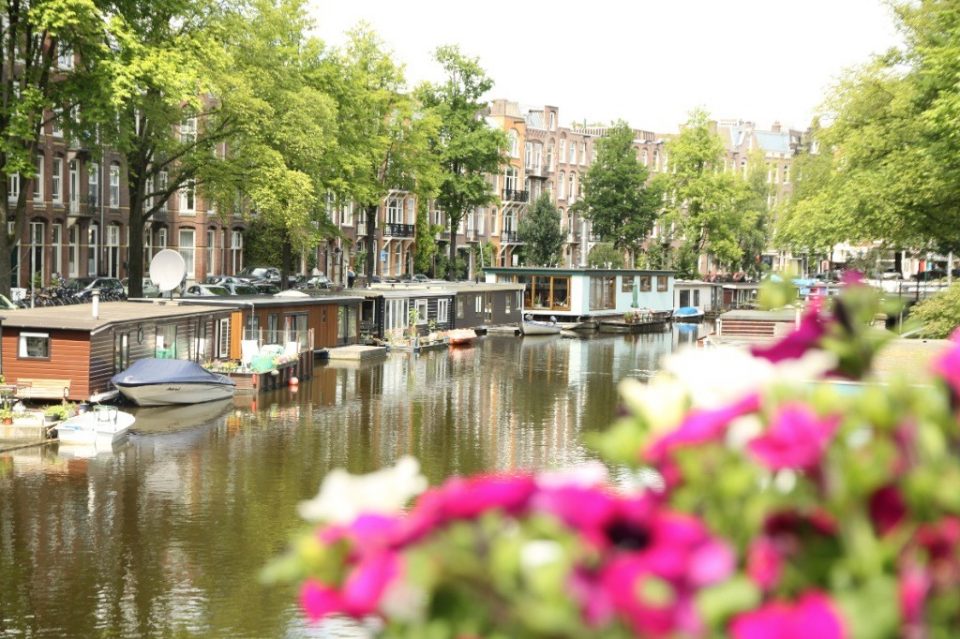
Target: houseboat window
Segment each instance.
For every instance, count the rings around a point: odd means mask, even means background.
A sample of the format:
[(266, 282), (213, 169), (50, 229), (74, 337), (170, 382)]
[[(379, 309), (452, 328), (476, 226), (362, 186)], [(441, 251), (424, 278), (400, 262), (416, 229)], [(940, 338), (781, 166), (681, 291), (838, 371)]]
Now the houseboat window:
[(462, 319), (464, 316), (464, 299), (462, 296), (458, 296), (456, 301), (457, 307), (456, 305), (457, 311), (457, 318)]
[(700, 303), (700, 291), (696, 289), (693, 292), (693, 306), (695, 306), (699, 307)]
[(533, 283), (532, 287), (534, 296), (533, 301), (532, 308), (537, 309), (550, 309), (550, 277), (538, 276), (533, 278)]
[(484, 311), (484, 317), (487, 322), (492, 321), (493, 313), (493, 293), (487, 293), (477, 297), (483, 297)]
[(616, 280), (615, 276), (590, 277), (591, 290), (590, 295), (590, 307), (592, 310), (613, 309), (616, 307), (616, 295), (615, 290)]
[(685, 307), (690, 306), (690, 291), (684, 290), (679, 291), (679, 307)]
[(437, 316), (437, 324), (449, 322), (449, 305), (450, 303), (448, 299), (438, 299)]
[(156, 337), (156, 352), (155, 356), (160, 359), (176, 359), (176, 344), (177, 332), (176, 325), (157, 326)]
[(668, 290), (668, 276), (657, 276), (657, 288), (658, 292), (664, 292)]
[(509, 315), (512, 311), (511, 306), (511, 295), (507, 294), (505, 297), (505, 313)]
[(20, 333), (19, 344), (19, 357), (25, 358), (50, 359), (50, 343), (49, 334), (45, 333)]
[(640, 276), (639, 281), (639, 290), (642, 292), (651, 292), (651, 276)]
[(570, 277), (551, 277), (552, 287), (552, 299), (551, 310), (569, 310), (569, 297)]
[(417, 324), (426, 324), (428, 320), (428, 300), (424, 299), (417, 299), (415, 302), (416, 315), (417, 319)]
[(483, 311), (483, 300), (481, 295), (477, 295), (474, 297), (475, 303), (475, 313), (480, 315)]
[(230, 335), (230, 318), (220, 318), (218, 325), (219, 334), (218, 337), (218, 358), (225, 358), (229, 357)]
[(280, 343), (278, 332), (279, 330), (279, 314), (274, 313), (272, 314), (268, 314), (267, 319), (267, 343), (276, 344)]
[(114, 371), (121, 371), (127, 368), (129, 364), (129, 333), (115, 334)]
[(621, 292), (628, 293), (632, 293), (634, 289), (635, 282), (635, 278), (631, 276), (622, 276)]
[(408, 299), (389, 299), (385, 301), (385, 331), (397, 329), (403, 329), (407, 326), (408, 318)]

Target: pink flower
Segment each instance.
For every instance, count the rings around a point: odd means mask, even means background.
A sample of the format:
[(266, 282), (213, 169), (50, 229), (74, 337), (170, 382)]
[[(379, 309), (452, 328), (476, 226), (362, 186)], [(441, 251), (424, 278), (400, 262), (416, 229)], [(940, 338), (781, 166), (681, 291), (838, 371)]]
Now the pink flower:
[(730, 626), (730, 635), (736, 639), (841, 639), (846, 636), (845, 628), (830, 599), (820, 592), (806, 592), (795, 604), (779, 601), (766, 604), (759, 609), (741, 614), (735, 617)]
[(337, 591), (314, 579), (308, 579), (302, 584), (300, 592), (300, 600), (301, 606), (307, 615), (312, 621), (316, 621), (328, 615), (338, 613), (343, 610), (342, 599)]
[(760, 396), (753, 392), (732, 405), (718, 409), (708, 410), (696, 410), (689, 413), (679, 427), (653, 443), (646, 453), (646, 457), (654, 463), (661, 463), (670, 452), (676, 449), (720, 440), (724, 435), (730, 423), (736, 418), (760, 410)]
[(955, 398), (960, 398), (960, 328), (956, 328), (950, 338), (952, 344), (932, 362), (932, 368), (934, 372), (942, 377), (949, 385)]
[(863, 273), (854, 269), (843, 271), (841, 278), (841, 282), (845, 285), (849, 286), (863, 284), (864, 282), (864, 277)]
[(802, 404), (787, 404), (780, 408), (767, 431), (749, 443), (748, 448), (761, 463), (773, 471), (787, 468), (800, 469), (811, 469), (818, 464), (841, 420), (837, 415), (826, 419), (819, 419), (811, 409)]
[(924, 604), (931, 585), (931, 578), (927, 571), (917, 564), (911, 562), (900, 570), (898, 585), (898, 593), (899, 603), (903, 620), (906, 625), (914, 625), (922, 622)]
[(558, 518), (568, 527), (579, 532), (584, 539), (598, 546), (606, 546), (606, 541), (604, 531), (618, 511), (618, 498), (608, 490), (600, 488), (588, 488), (576, 486), (565, 486), (556, 488), (550, 488), (539, 491), (532, 500), (532, 508), (539, 512), (546, 512)]
[(747, 551), (746, 570), (747, 575), (762, 589), (768, 591), (773, 589), (778, 584), (783, 571), (783, 559), (773, 540), (767, 537), (761, 537), (751, 543)]
[(755, 356), (763, 358), (775, 363), (789, 359), (796, 359), (801, 357), (809, 350), (816, 347), (826, 332), (827, 325), (821, 316), (822, 298), (813, 297), (797, 328), (781, 340), (770, 346), (756, 346), (751, 348), (751, 353)]
[(372, 554), (365, 555), (349, 574), (342, 588), (341, 594), (343, 605), (343, 612), (355, 618), (359, 618), (372, 614), (377, 610), (382, 596), (391, 582), (400, 573), (400, 559), (397, 554), (390, 552), (377, 552)]
[(886, 534), (904, 520), (907, 514), (906, 506), (901, 493), (895, 485), (887, 485), (874, 492), (869, 499), (869, 511), (871, 519), (877, 531), (881, 536)]

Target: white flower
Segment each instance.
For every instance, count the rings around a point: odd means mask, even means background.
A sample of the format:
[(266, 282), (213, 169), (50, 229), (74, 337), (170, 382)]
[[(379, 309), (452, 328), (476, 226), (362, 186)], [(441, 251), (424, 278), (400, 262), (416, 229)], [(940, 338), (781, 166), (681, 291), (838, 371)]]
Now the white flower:
[(565, 555), (563, 547), (557, 541), (545, 540), (532, 540), (523, 544), (520, 550), (520, 563), (525, 572), (530, 573), (542, 567), (556, 562), (562, 559)]
[(605, 484), (608, 479), (609, 473), (606, 465), (599, 461), (594, 460), (555, 470), (541, 472), (537, 477), (538, 486), (545, 489), (567, 487), (574, 487), (589, 488)]
[(419, 473), (420, 467), (418, 461), (409, 455), (397, 460), (395, 465), (364, 475), (352, 475), (342, 469), (335, 469), (326, 475), (316, 498), (299, 503), (298, 510), (300, 516), (307, 521), (341, 524), (349, 523), (362, 514), (390, 514), (398, 512), (414, 497), (427, 489), (427, 479)]
[(688, 390), (686, 385), (662, 375), (657, 375), (646, 384), (632, 378), (625, 378), (619, 385), (620, 394), (628, 408), (635, 414), (639, 415), (653, 432), (661, 432), (670, 430), (680, 424), (688, 405)]

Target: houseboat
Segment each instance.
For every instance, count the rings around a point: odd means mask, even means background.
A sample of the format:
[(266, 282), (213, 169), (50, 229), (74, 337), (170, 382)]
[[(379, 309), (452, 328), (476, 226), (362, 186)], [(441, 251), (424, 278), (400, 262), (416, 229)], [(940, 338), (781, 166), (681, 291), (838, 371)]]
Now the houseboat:
[(543, 319), (555, 316), (559, 322), (575, 327), (585, 325), (595, 326), (599, 321), (616, 321), (640, 310), (649, 311), (652, 317), (667, 318), (674, 307), (674, 272), (661, 270), (519, 267), (485, 268), (487, 283), (513, 284), (523, 286), (522, 313)]
[(25, 399), (85, 401), (105, 397), (116, 392), (110, 381), (111, 377), (139, 359), (150, 357), (188, 359), (202, 362), (229, 352), (233, 306), (187, 305), (167, 301), (142, 302), (110, 302), (62, 307), (8, 310), (3, 312), (0, 363), (6, 383), (16, 386), (16, 395)]
[(701, 317), (714, 315), (719, 309), (721, 285), (700, 280), (678, 280), (674, 281), (674, 310), (684, 308), (693, 308), (699, 310)]

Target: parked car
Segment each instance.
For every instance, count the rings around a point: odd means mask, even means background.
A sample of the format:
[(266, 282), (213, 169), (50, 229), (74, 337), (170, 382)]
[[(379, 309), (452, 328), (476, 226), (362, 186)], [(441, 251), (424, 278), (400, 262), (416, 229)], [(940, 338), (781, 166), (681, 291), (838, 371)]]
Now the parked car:
[(125, 295), (125, 288), (123, 284), (119, 279), (110, 277), (83, 277), (70, 280), (65, 286), (68, 290), (83, 294), (90, 294), (94, 289), (98, 289), (102, 293), (118, 295)]
[(332, 283), (326, 275), (317, 275), (311, 277), (297, 285), (297, 289), (328, 289), (332, 287)]
[(938, 280), (946, 277), (946, 273), (945, 270), (939, 269), (930, 269), (928, 270), (919, 272), (913, 275), (911, 279), (918, 281), (929, 281)]
[(215, 275), (213, 276), (209, 276), (204, 280), (204, 284), (218, 285), (235, 284), (245, 284), (250, 283), (248, 279), (237, 276), (225, 275)]
[(251, 284), (243, 282), (239, 283), (235, 282), (227, 282), (219, 285), (226, 289), (227, 289), (230, 295), (257, 295), (261, 293), (257, 288)]
[(268, 280), (256, 280), (247, 283), (256, 288), (259, 294), (275, 294), (280, 290), (278, 285)]
[[(142, 297), (160, 297), (161, 294), (158, 286), (152, 282), (150, 278), (146, 277), (142, 279)], [(129, 295), (129, 286), (128, 277), (121, 280), (123, 288), (124, 294)]]
[(274, 267), (244, 267), (238, 274), (239, 277), (251, 282), (262, 280), (266, 280), (278, 285), (281, 280), (281, 273), (279, 269)]
[(886, 280), (899, 280), (904, 278), (901, 272), (895, 268), (890, 268), (885, 270), (881, 274), (881, 279)]
[(201, 297), (224, 296), (230, 295), (228, 289), (223, 286), (203, 284), (192, 284), (194, 285), (187, 286), (182, 295), (185, 297)]

